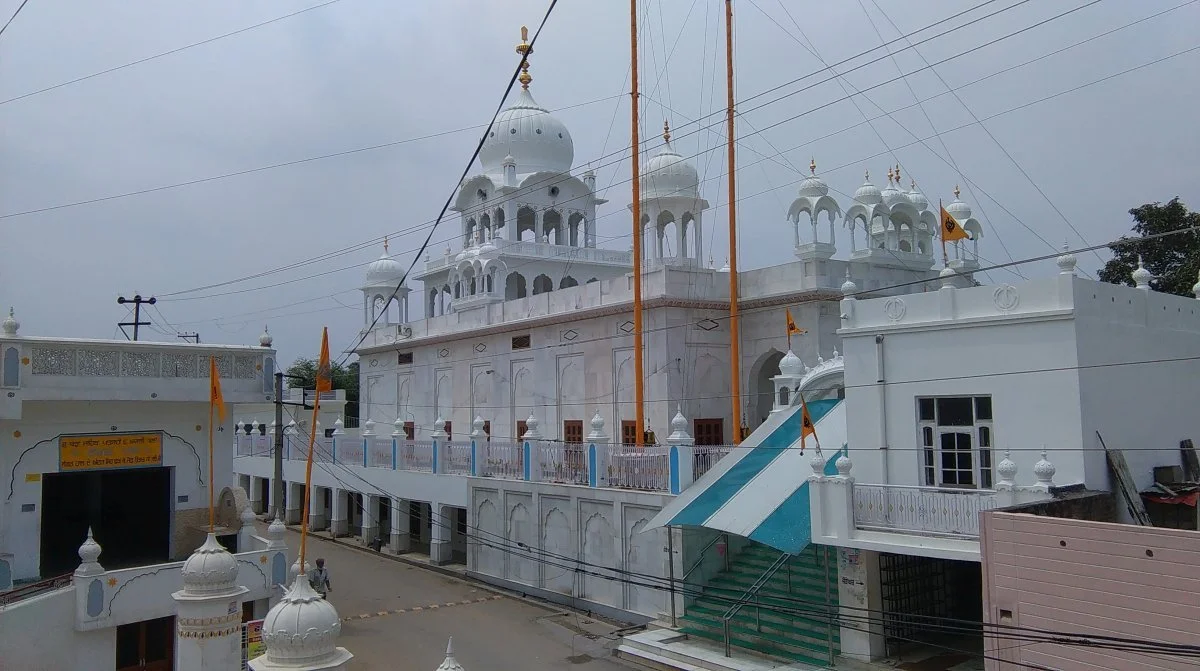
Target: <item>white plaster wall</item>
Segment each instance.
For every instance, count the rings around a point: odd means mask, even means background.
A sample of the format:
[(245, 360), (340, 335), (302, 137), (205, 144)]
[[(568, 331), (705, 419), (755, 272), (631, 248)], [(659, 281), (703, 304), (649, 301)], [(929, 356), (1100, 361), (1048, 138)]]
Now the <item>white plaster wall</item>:
[(88, 631), (75, 631), (74, 626), (76, 598), (74, 589), (65, 589), (26, 600), (0, 610), (0, 668), (29, 671), (58, 671), (67, 669), (82, 671), (108, 671), (114, 668), (116, 649), (116, 628), (110, 628)]
[[(1195, 416), (1196, 399), (1200, 397), (1200, 301), (1126, 287), (1079, 281), (1075, 282), (1076, 332), (1079, 353), (1082, 425), (1081, 444), (1088, 449), (1085, 467), (1087, 485), (1100, 489), (1109, 489), (1110, 475), (1096, 432), (1100, 433), (1109, 448), (1122, 450), (1139, 490), (1152, 485), (1154, 466), (1180, 465), (1179, 441), (1189, 438), (1200, 445), (1200, 432)], [(1135, 365), (1111, 365), (1138, 361)]]
[[(992, 395), (995, 448), (1000, 453), (1009, 448), (1018, 467), (1018, 483), (1032, 484), (1032, 468), (1044, 443), (1057, 470), (1056, 484), (1082, 483), (1085, 477), (1080, 437), (1079, 379), (1074, 325), (1069, 316), (1070, 299), (1059, 303), (1058, 283), (1053, 280), (1020, 285), (1020, 307), (1005, 314), (993, 305), (995, 286), (953, 290), (949, 298), (943, 291), (905, 296), (905, 316), (894, 322), (884, 315), (889, 299), (854, 301), (851, 325), (843, 331), (849, 445), (856, 479), (867, 484), (884, 482), (882, 444), (888, 444), (888, 483), (904, 485), (922, 485), (916, 400), (917, 396)], [(876, 335), (883, 335), (886, 379), (887, 440), (881, 437)], [(953, 300), (953, 310), (948, 313), (946, 300)]]
[[(666, 591), (626, 584), (616, 569), (665, 578), (669, 575), (666, 532), (663, 528), (642, 534), (642, 529), (671, 497), (664, 495), (628, 491), (473, 478), (469, 521), (480, 541), (469, 546), (468, 565), (471, 571), (621, 610), (654, 617), (668, 609), (669, 599)], [(573, 570), (576, 561), (583, 562), (583, 573)]]
[[(0, 434), (6, 437), (0, 449), (0, 498), (5, 513), (0, 519), (7, 525), (0, 528), (0, 551), (14, 553), (14, 579), (36, 578), (39, 568), (42, 482), (27, 480), (26, 475), (59, 472), (58, 438), (61, 434), (164, 431), (163, 465), (173, 469), (172, 511), (206, 509), (208, 504), (208, 476), (207, 433), (209, 408), (207, 403), (112, 402), (40, 402), (26, 401), (21, 420), (0, 420)], [(233, 435), (232, 420), (228, 419), (215, 440), (216, 492), (232, 484), (233, 460), (228, 438)], [(34, 512), (20, 512), (23, 504), (34, 504)], [(172, 556), (193, 549), (171, 547)]]

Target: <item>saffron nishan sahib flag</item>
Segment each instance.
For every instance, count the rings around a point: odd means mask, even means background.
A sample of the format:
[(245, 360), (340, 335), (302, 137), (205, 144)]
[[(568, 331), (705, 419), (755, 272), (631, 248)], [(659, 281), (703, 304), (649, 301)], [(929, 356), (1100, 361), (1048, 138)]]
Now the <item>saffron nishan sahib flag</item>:
[(328, 330), (326, 326), (323, 331), (320, 355), (316, 374), (315, 387), (315, 391), (319, 394), (320, 392), (332, 390), (332, 372), (329, 349), (328, 336)]
[(969, 234), (965, 231), (957, 220), (943, 207), (941, 207), (940, 217), (941, 221), (941, 238), (943, 243), (966, 239), (970, 239)]
[(215, 409), (220, 422), (223, 423), (226, 417), (226, 410), (221, 389), (218, 369), (216, 361), (214, 356), (210, 356), (210, 406)]
[(801, 335), (807, 332), (806, 330), (798, 327), (793, 317), (790, 312), (790, 309), (785, 309), (787, 336), (796, 335)]

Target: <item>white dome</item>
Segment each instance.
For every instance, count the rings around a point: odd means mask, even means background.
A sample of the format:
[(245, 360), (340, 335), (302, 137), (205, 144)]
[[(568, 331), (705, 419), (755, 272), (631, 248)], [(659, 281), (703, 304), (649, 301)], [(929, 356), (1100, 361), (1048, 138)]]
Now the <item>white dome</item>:
[(946, 211), (952, 216), (961, 224), (972, 216), (972, 211), (970, 207), (959, 198), (959, 190), (956, 185), (954, 192), (955, 200), (945, 207)]
[(699, 182), (698, 172), (694, 166), (675, 151), (670, 142), (669, 127), (664, 124), (664, 145), (657, 154), (649, 159), (644, 165), (641, 177), (641, 196), (644, 200), (661, 197), (675, 197), (694, 198), (698, 196)]
[(818, 198), (828, 194), (829, 188), (825, 182), (815, 175), (816, 166), (815, 159), (810, 161), (810, 170), (811, 174), (802, 181), (799, 188), (799, 196)]
[(4, 336), (15, 336), (20, 328), (20, 322), (16, 320), (13, 308), (10, 307), (10, 310), (7, 317), (3, 321), (0, 327)]
[(903, 192), (889, 180), (888, 186), (883, 189), (881, 193), (881, 197), (884, 204), (891, 208), (898, 204), (910, 202), (908, 196)]
[(927, 198), (920, 192), (916, 188), (915, 182), (911, 186), (912, 190), (908, 192), (907, 196), (911, 203), (920, 211), (924, 211), (928, 210), (930, 204)]
[(571, 171), (574, 155), (573, 141), (566, 126), (535, 101), (527, 89), (521, 89), (515, 103), (499, 115), (480, 152), (480, 161), (485, 173), (502, 174), (506, 158), (511, 158), (519, 173), (525, 174), (543, 171), (563, 174)]
[(779, 364), (781, 376), (799, 378), (803, 376), (804, 372), (804, 365), (800, 358), (797, 357), (790, 349), (781, 360)]
[(869, 174), (866, 174), (863, 183), (854, 194), (854, 199), (859, 203), (867, 205), (882, 203), (882, 198), (880, 190), (869, 182)]
[(214, 534), (210, 532), (202, 545), (194, 551), (184, 563), (181, 569), (184, 591), (193, 594), (207, 594), (224, 592), (237, 588), (238, 568), (236, 558), (218, 543)]
[(269, 332), (269, 328), (266, 326), (264, 326), (264, 332), (260, 335), (259, 340), (260, 346), (265, 347), (271, 347), (273, 343), (273, 338)]
[(385, 252), (380, 258), (368, 265), (365, 282), (365, 286), (395, 286), (405, 279), (405, 269), (399, 262), (389, 256)]
[(279, 603), (270, 609), (263, 621), (262, 636), (267, 649), (266, 657), (269, 662), (282, 663), (299, 666), (298, 662), (304, 662), (305, 666), (327, 661), (331, 662), (350, 655), (346, 650), (337, 647), (337, 640), (341, 630), (340, 619), (334, 607), (311, 588), (307, 576), (301, 574), (296, 577), (291, 587), (286, 590)]

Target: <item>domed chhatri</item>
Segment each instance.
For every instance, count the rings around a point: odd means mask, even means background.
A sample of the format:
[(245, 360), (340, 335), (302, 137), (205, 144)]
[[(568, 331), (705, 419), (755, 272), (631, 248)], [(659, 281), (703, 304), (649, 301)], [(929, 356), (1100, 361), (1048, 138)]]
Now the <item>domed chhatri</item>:
[(910, 184), (910, 191), (906, 194), (911, 203), (920, 211), (925, 211), (929, 209), (930, 204), (928, 200), (917, 188), (915, 181), (914, 179)]
[(781, 376), (798, 378), (803, 376), (804, 372), (804, 365), (801, 359), (797, 356), (789, 349), (788, 351), (780, 361), (779, 366)]
[(217, 541), (215, 534), (210, 532), (202, 545), (194, 551), (184, 563), (181, 569), (184, 591), (190, 594), (202, 595), (219, 593), (237, 589), (238, 568), (236, 559)]
[(279, 669), (333, 670), (342, 668), (354, 656), (345, 649), (337, 646), (337, 640), (341, 630), (340, 619), (335, 608), (312, 589), (305, 574), (299, 574), (277, 604), (269, 610), (263, 622), (262, 635), (267, 651), (265, 655), (250, 661), (251, 668), (260, 671)]
[(264, 331), (259, 337), (259, 343), (261, 347), (268, 348), (273, 345), (273, 337), (269, 331), (269, 327), (265, 325), (264, 327)]
[(960, 199), (961, 192), (958, 185), (956, 185), (953, 192), (956, 199), (945, 207), (946, 211), (962, 224), (972, 217), (972, 208)]
[(810, 175), (804, 178), (799, 187), (799, 196), (804, 196), (818, 198), (828, 194), (829, 188), (825, 182), (816, 175), (816, 167), (815, 158), (810, 160)]
[(869, 181), (869, 172), (864, 173), (864, 182), (856, 191), (854, 195), (854, 200), (859, 203), (866, 205), (877, 204), (882, 202), (882, 195), (880, 190)]
[(20, 327), (20, 322), (16, 320), (13, 309), (11, 306), (8, 315), (0, 324), (0, 334), (9, 337), (16, 336)]
[(397, 261), (388, 254), (388, 242), (385, 236), (384, 243), (384, 252), (377, 260), (368, 265), (364, 282), (364, 286), (395, 286), (405, 279), (405, 268)]
[(568, 173), (573, 163), (574, 153), (573, 141), (566, 126), (532, 98), (528, 87), (530, 82), (528, 56), (534, 52), (528, 41), (528, 29), (522, 26), (522, 42), (517, 47), (517, 52), (523, 56), (521, 80), (523, 86), (515, 102), (498, 116), (480, 152), (480, 161), (485, 173), (501, 175), (507, 158), (519, 173), (526, 174), (544, 171), (562, 174)]
[(643, 199), (660, 198), (696, 198), (699, 194), (699, 176), (696, 168), (675, 151), (670, 141), (669, 123), (664, 120), (663, 147), (644, 164), (641, 179), (641, 190)]

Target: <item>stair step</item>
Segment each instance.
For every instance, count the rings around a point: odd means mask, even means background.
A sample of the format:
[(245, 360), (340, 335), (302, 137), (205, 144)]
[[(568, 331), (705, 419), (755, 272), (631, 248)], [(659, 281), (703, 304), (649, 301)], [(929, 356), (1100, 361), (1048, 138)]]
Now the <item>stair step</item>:
[[(730, 642), (732, 646), (762, 654), (821, 667), (827, 667), (829, 662), (828, 656), (824, 649), (815, 651), (808, 648), (777, 642), (769, 636), (758, 636), (750, 637), (732, 636)], [(679, 630), (685, 633), (722, 644), (724, 640), (723, 631), (703, 627), (685, 626)]]
[[(829, 621), (817, 614), (811, 616), (803, 615), (787, 615), (765, 610), (757, 614), (753, 608), (744, 608), (734, 615), (734, 620), (745, 622), (770, 622), (782, 629), (796, 631), (802, 635), (808, 635), (817, 631), (822, 639), (826, 636), (825, 632), (829, 625)], [(690, 617), (713, 622), (720, 624), (723, 616), (727, 609), (723, 607), (715, 607), (704, 604), (698, 605), (694, 604), (684, 616), (684, 620)], [(834, 627), (836, 636), (840, 628)]]

